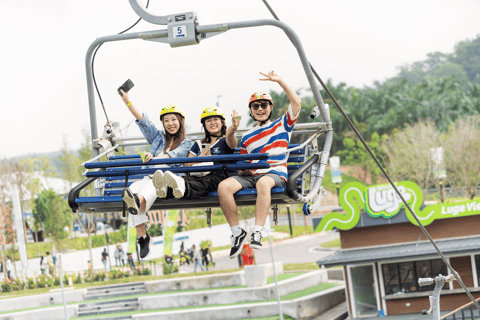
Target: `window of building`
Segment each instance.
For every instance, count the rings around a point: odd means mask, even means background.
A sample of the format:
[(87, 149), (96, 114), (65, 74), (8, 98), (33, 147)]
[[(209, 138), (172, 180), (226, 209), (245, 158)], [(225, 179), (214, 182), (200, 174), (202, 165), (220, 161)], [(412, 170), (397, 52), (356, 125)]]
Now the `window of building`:
[[(385, 295), (400, 293), (405, 293), (419, 291), (430, 291), (434, 289), (434, 285), (422, 287), (418, 285), (418, 278), (434, 277), (439, 274), (446, 275), (448, 274), (446, 266), (441, 259), (437, 259), (433, 260), (427, 260), (412, 262), (406, 262), (386, 264), (382, 265), (383, 276), (384, 280)], [(480, 263), (480, 254), (478, 257)]]

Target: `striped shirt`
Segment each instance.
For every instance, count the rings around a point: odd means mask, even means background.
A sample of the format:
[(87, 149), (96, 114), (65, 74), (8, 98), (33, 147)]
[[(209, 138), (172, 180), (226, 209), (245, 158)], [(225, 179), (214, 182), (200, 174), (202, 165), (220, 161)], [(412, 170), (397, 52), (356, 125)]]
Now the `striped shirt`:
[[(294, 117), (291, 105), (290, 105), (285, 115), (278, 119), (268, 124), (260, 126), (256, 126), (243, 135), (240, 146), (240, 154), (266, 153), (275, 153), (287, 151), (292, 132), (299, 113)], [(286, 161), (284, 164), (266, 169), (254, 169), (254, 175), (269, 173), (277, 174), (286, 181), (288, 178), (287, 165)], [(251, 160), (250, 163), (265, 163), (265, 162), (273, 164), (283, 161), (287, 155), (280, 155), (264, 160)]]

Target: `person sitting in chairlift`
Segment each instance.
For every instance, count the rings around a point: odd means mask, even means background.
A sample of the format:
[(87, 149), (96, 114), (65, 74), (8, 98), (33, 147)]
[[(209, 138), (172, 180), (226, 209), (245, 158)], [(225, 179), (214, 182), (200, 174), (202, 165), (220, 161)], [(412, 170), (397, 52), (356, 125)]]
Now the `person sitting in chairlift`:
[[(288, 175), (286, 162), (277, 166), (274, 165), (285, 160), (286, 154), (263, 160), (250, 160), (251, 163), (269, 162), (271, 167), (267, 169), (239, 170), (239, 175), (227, 178), (220, 183), (218, 189), (219, 202), (226, 219), (232, 229), (230, 259), (239, 255), (247, 238), (247, 232), (240, 227), (234, 194), (244, 188), (257, 188), (257, 197), (255, 211), (255, 224), (251, 238), (250, 246), (255, 249), (262, 249), (262, 233), (271, 203), (271, 189), (275, 187), (282, 187), (286, 185)], [(242, 154), (283, 152), (287, 150), (293, 129), (301, 108), (301, 99), (296, 93), (279, 75), (272, 71), (267, 74), (261, 73), (264, 77), (259, 81), (270, 81), (278, 83), (285, 92), (290, 101), (290, 105), (287, 110), (285, 115), (274, 121), (270, 121), (273, 109), (273, 101), (270, 95), (262, 91), (256, 92), (250, 96), (249, 105), (250, 115), (258, 124), (242, 136), (240, 148)]]
[[(148, 116), (144, 114), (132, 104), (127, 93), (120, 89), (119, 92), (123, 101), (136, 119), (136, 122), (147, 141), (151, 145), (149, 151), (144, 154), (143, 162), (148, 162), (153, 159), (161, 159), (181, 157), (187, 157), (193, 143), (190, 139), (185, 138), (185, 113), (180, 107), (172, 105), (167, 105), (161, 109), (160, 118), (165, 130), (158, 130), (153, 123), (149, 120)], [(149, 223), (149, 219), (146, 214), (153, 204), (158, 194), (157, 189), (154, 185), (151, 178), (147, 175), (142, 180), (134, 182), (131, 186), (122, 190), (122, 198), (128, 208), (128, 212), (132, 215), (131, 225), (136, 228), (138, 236), (138, 243), (140, 247), (140, 256), (143, 260), (150, 254), (152, 242), (151, 237), (147, 234), (145, 225)], [(159, 167), (178, 167), (183, 164), (170, 164), (168, 165), (159, 165)]]
[[(225, 116), (223, 111), (217, 107), (209, 107), (203, 110), (200, 119), (205, 131), (205, 138), (195, 142), (190, 151), (188, 157), (233, 154), (236, 146), (237, 141), (235, 135), (239, 125), (240, 121), (237, 111), (233, 109), (232, 116), (232, 125), (227, 129), (225, 122)], [(191, 199), (200, 198), (207, 195), (210, 191), (216, 191), (220, 182), (228, 177), (227, 172), (223, 171), (204, 172), (194, 173), (189, 176), (180, 177), (169, 171), (156, 170), (153, 179), (154, 185), (159, 186), (157, 190), (157, 197), (162, 198), (171, 193), (165, 191), (167, 187), (172, 189), (172, 193), (175, 198)], [(211, 165), (212, 163), (200, 162), (198, 163), (185, 164), (185, 166), (197, 165), (202, 166)]]

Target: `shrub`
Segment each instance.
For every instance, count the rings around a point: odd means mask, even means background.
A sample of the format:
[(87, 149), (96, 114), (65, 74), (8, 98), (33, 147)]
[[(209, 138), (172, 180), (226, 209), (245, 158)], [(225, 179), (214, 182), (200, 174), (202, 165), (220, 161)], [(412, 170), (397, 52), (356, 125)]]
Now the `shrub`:
[(56, 286), (60, 286), (60, 278), (58, 276), (54, 276), (53, 279), (53, 284)]
[(163, 270), (163, 274), (166, 275), (173, 273), (175, 273), (179, 271), (178, 267), (175, 265), (171, 265), (169, 266), (164, 264)]
[(143, 273), (143, 275), (151, 275), (152, 273), (150, 269), (148, 268), (144, 268)]
[(25, 289), (25, 284), (20, 278), (16, 278), (16, 279), (12, 281), (11, 286), (12, 284), (12, 290), (20, 291), (21, 290)]
[(52, 277), (47, 277), (46, 282), (48, 286), (49, 287), (53, 287), (54, 281)]
[(96, 273), (94, 276), (94, 281), (104, 281), (106, 277), (106, 274), (103, 272), (98, 272), (100, 273)]
[(1, 284), (2, 292), (10, 292), (12, 291), (12, 287), (10, 283), (7, 279), (4, 279), (3, 283)]
[(111, 270), (109, 273), (109, 278), (111, 279), (115, 279), (122, 278), (123, 276), (123, 272), (119, 270)]
[(33, 278), (28, 278), (27, 284), (27, 288), (29, 289), (33, 289), (37, 287), (36, 286), (35, 282)]
[(42, 275), (37, 278), (37, 287), (40, 288), (45, 288), (47, 284), (47, 277), (46, 275)]
[(77, 284), (81, 284), (82, 282), (82, 274), (80, 273), (73, 276), (73, 283)]

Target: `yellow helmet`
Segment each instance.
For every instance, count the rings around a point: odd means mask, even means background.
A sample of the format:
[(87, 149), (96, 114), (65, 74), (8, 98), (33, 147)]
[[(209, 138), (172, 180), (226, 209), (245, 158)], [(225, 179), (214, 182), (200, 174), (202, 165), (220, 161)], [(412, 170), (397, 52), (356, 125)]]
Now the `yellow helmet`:
[(169, 114), (176, 113), (180, 115), (184, 118), (185, 118), (185, 114), (183, 110), (183, 109), (178, 106), (172, 105), (166, 105), (166, 106), (162, 108), (160, 115), (160, 119), (162, 119), (164, 115)]
[(204, 109), (201, 115), (200, 121), (201, 120), (202, 124), (206, 118), (209, 117), (213, 116), (217, 116), (225, 120), (224, 112), (219, 108), (217, 107), (209, 107), (205, 109)]

